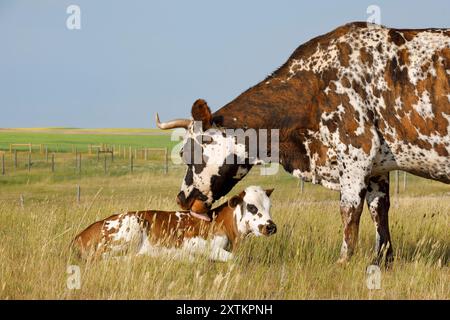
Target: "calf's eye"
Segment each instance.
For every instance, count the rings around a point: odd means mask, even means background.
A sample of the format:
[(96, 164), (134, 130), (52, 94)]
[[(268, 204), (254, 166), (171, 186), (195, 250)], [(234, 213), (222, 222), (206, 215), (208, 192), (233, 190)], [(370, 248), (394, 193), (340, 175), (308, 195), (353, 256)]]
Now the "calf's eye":
[(258, 211), (257, 207), (251, 204), (247, 204), (247, 210), (253, 214), (256, 214)]

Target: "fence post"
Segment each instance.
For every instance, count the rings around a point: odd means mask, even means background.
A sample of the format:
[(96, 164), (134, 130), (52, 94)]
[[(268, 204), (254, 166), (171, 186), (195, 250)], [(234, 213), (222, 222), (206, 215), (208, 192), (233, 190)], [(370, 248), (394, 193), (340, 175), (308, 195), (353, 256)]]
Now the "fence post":
[(79, 153), (78, 168), (78, 174), (81, 174), (81, 158), (82, 154), (80, 153)]
[(5, 157), (3, 152), (2, 155), (2, 175), (5, 175)]
[(164, 158), (165, 164), (164, 171), (166, 175), (168, 172), (168, 149), (166, 146), (165, 151)]
[(114, 148), (111, 153), (111, 162), (114, 162)]
[(53, 152), (51, 162), (51, 171), (54, 172), (55, 170), (55, 156)]
[(395, 172), (395, 192), (398, 196), (399, 192), (399, 172), (397, 169)]
[(28, 155), (28, 172), (32, 171), (31, 170), (31, 152), (29, 152)]
[(77, 201), (78, 205), (80, 203), (81, 191), (80, 185), (77, 185)]
[(17, 167), (17, 150), (14, 150), (14, 169), (18, 168)]
[(134, 154), (130, 153), (130, 171), (133, 172), (133, 155)]
[(19, 200), (21, 208), (24, 208), (24, 197), (21, 193), (20, 196)]
[(407, 175), (406, 171), (404, 171), (403, 180), (403, 191), (406, 191), (407, 183)]

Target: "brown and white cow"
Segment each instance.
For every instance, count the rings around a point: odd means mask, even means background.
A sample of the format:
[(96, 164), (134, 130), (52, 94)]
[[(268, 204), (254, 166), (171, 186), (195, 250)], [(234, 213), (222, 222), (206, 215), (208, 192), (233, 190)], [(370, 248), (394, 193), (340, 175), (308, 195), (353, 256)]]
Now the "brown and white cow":
[[(365, 198), (375, 225), (378, 260), (385, 253), (389, 261), (393, 254), (388, 223), (389, 197), (389, 171), (403, 170), (416, 175), (450, 184), (450, 29), (396, 29), (360, 22), (345, 25), (300, 45), (284, 64), (264, 80), (246, 91), (213, 114), (204, 100), (197, 100), (192, 107), (192, 119), (201, 123), (201, 130), (194, 130), (194, 121), (186, 119), (157, 124), (162, 128), (187, 127), (182, 156), (188, 167), (178, 198), (181, 207), (200, 213), (206, 211), (214, 201), (228, 192), (249, 170), (255, 162), (247, 158), (247, 148), (225, 134), (225, 128), (242, 129), (279, 129), (279, 162), (285, 170), (298, 177), (340, 192), (340, 209), (344, 228), (340, 262), (347, 261), (354, 251), (357, 241), (360, 217)], [(192, 163), (186, 146), (193, 143), (201, 146), (205, 159), (201, 164)], [(232, 163), (224, 161), (231, 156), (244, 161)], [(219, 146), (231, 151), (220, 158)]]
[(81, 257), (85, 259), (110, 256), (128, 253), (132, 254), (157, 256), (161, 255), (180, 256), (192, 256), (198, 254), (205, 255), (214, 260), (227, 261), (233, 257), (232, 251), (236, 249), (241, 240), (248, 235), (267, 236), (274, 234), (277, 229), (271, 217), (270, 210), (271, 203), (269, 197), (274, 189), (264, 190), (258, 186), (250, 186), (227, 202), (208, 212), (211, 221), (200, 220), (191, 216), (188, 211), (169, 212), (165, 211), (139, 211), (113, 215), (105, 219), (92, 224), (76, 236), (72, 244)]

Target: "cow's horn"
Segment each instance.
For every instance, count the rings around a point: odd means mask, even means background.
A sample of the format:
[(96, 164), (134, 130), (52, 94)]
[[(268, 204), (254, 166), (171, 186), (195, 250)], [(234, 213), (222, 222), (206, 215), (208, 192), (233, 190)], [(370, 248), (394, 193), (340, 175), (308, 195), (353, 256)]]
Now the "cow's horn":
[(159, 128), (164, 130), (168, 129), (177, 128), (183, 128), (187, 129), (191, 122), (191, 120), (187, 119), (177, 119), (165, 122), (160, 122), (159, 116), (157, 112), (156, 115), (156, 123), (158, 127)]

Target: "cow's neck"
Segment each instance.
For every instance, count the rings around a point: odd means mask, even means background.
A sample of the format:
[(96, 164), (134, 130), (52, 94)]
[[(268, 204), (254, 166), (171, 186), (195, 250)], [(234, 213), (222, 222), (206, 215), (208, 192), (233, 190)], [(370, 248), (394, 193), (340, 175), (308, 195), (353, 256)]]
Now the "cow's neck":
[(215, 233), (222, 234), (226, 236), (230, 242), (233, 250), (236, 248), (240, 239), (240, 235), (237, 227), (234, 215), (234, 210), (227, 205), (223, 205), (217, 210), (214, 211), (217, 216), (214, 220), (215, 228), (216, 228)]
[[(318, 127), (313, 126), (319, 122), (312, 119), (318, 115), (310, 111), (318, 108), (318, 102), (313, 98), (315, 89), (297, 82), (294, 85), (297, 92), (296, 97), (283, 98), (284, 91), (276, 85), (264, 81), (243, 93), (235, 99), (214, 113), (215, 120), (226, 128), (237, 129), (268, 129), (279, 129), (279, 161), (288, 172), (292, 173), (296, 169), (306, 173), (311, 171), (310, 162), (305, 146), (305, 141), (311, 140), (311, 136), (318, 132)], [(267, 145), (270, 151), (270, 138)]]

